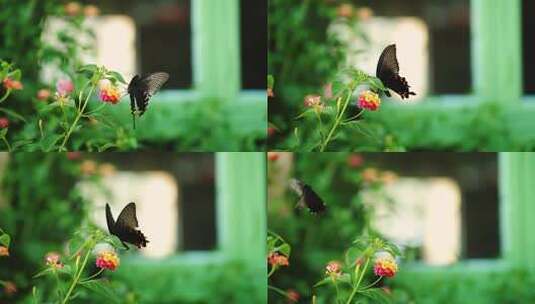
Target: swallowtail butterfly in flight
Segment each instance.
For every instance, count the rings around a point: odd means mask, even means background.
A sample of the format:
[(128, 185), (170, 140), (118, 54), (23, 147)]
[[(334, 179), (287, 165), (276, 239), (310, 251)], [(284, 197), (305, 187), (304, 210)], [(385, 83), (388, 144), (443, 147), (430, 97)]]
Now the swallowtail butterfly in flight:
[(125, 243), (129, 243), (134, 245), (139, 248), (146, 247), (148, 241), (142, 232), (137, 229), (138, 225), (138, 221), (136, 215), (136, 208), (135, 203), (131, 202), (123, 209), (117, 218), (117, 221), (115, 221), (111, 212), (110, 206), (106, 203), (106, 217), (109, 233), (114, 235), (118, 237), (128, 251), (128, 247)]
[(127, 92), (130, 96), (131, 104), (131, 110), (133, 118), (133, 126), (135, 130), (135, 120), (136, 116), (142, 116), (145, 112), (149, 103), (150, 98), (166, 83), (169, 78), (169, 74), (164, 72), (156, 72), (143, 76), (137, 75), (133, 77), (128, 86)]
[[(396, 46), (397, 45), (393, 44), (386, 47), (383, 51), (379, 59), (376, 72), (376, 76), (383, 82), (384, 86), (394, 91), (401, 96), (402, 99), (409, 98), (410, 95), (416, 95), (415, 93), (410, 91), (410, 87), (405, 77), (401, 77), (399, 74), (399, 66), (398, 61), (396, 57)], [(391, 93), (387, 90), (383, 92), (386, 96), (391, 97)]]
[(318, 214), (322, 213), (326, 211), (326, 206), (324, 202), (314, 190), (307, 184), (306, 184), (301, 181), (293, 178), (290, 182), (290, 188), (299, 196), (299, 200), (297, 204), (298, 207), (304, 208), (304, 207), (308, 208), (311, 213)]

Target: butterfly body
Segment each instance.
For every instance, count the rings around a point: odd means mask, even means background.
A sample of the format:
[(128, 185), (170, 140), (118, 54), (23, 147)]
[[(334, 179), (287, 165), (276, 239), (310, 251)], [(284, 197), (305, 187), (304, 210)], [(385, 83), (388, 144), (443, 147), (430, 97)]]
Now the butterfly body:
[(323, 200), (309, 185), (304, 183), (301, 181), (293, 178), (290, 182), (290, 188), (299, 196), (299, 200), (297, 206), (303, 208), (308, 208), (311, 213), (318, 214), (325, 212), (327, 208)]
[(388, 89), (390, 89), (397, 93), (403, 99), (408, 98), (412, 95), (416, 95), (414, 92), (410, 91), (410, 87), (405, 77), (401, 77), (399, 74), (399, 64), (396, 55), (396, 48), (395, 43), (386, 47), (383, 51), (379, 59), (376, 72), (376, 76), (383, 82), (384, 86), (388, 88), (387, 90), (383, 92), (386, 96), (391, 97), (391, 95)]
[(128, 246), (124, 243), (129, 243), (134, 245), (139, 248), (146, 247), (148, 241), (145, 236), (140, 230), (136, 229), (138, 226), (138, 221), (136, 215), (136, 210), (135, 203), (131, 202), (123, 209), (117, 218), (117, 221), (115, 221), (111, 212), (110, 206), (106, 203), (106, 217), (109, 233), (114, 235), (118, 237), (127, 250)]
[(169, 78), (169, 74), (162, 72), (157, 72), (142, 76), (136, 74), (129, 83), (127, 91), (130, 96), (131, 106), (131, 110), (133, 117), (134, 127), (135, 129), (135, 116), (142, 116), (146, 111), (149, 104), (149, 101), (154, 94), (166, 83)]

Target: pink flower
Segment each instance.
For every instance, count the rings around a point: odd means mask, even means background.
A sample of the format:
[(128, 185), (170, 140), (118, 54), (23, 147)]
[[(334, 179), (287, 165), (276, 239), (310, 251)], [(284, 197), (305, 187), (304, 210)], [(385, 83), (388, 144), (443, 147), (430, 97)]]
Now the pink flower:
[(347, 159), (347, 163), (351, 168), (355, 168), (359, 167), (363, 164), (364, 160), (362, 156), (359, 154), (351, 154)]
[(101, 80), (99, 83), (99, 95), (100, 99), (104, 102), (107, 102), (112, 104), (116, 104), (120, 101), (121, 95), (118, 87), (113, 85), (109, 80), (105, 79), (106, 80)]
[(45, 261), (47, 265), (52, 267), (55, 268), (62, 268), (64, 267), (63, 263), (60, 262), (60, 256), (58, 253), (54, 252), (49, 252), (45, 257)]
[(36, 96), (38, 100), (44, 101), (48, 100), (51, 95), (51, 94), (50, 90), (46, 89), (41, 89), (37, 92), (37, 96)]
[(307, 107), (313, 107), (320, 106), (321, 104), (321, 96), (317, 95), (306, 95), (304, 99), (304, 106)]
[(381, 101), (378, 95), (370, 90), (362, 92), (358, 99), (358, 106), (363, 109), (367, 109), (371, 111), (374, 111), (378, 109), (381, 103)]
[(69, 79), (62, 79), (57, 82), (56, 87), (57, 92), (60, 97), (64, 97), (68, 95), (73, 92), (74, 88), (74, 86), (73, 82)]
[(16, 80), (12, 80), (12, 79), (8, 77), (3, 80), (3, 84), (6, 89), (18, 90), (22, 90), (23, 88), (23, 86), (21, 82)]
[(3, 256), (9, 256), (9, 252), (8, 248), (4, 246), (0, 246), (0, 257)]
[(389, 277), (393, 277), (397, 273), (398, 269), (397, 263), (392, 255), (386, 251), (382, 251), (377, 253), (374, 265), (374, 273), (378, 276)]
[(0, 117), (0, 129), (4, 129), (9, 127), (9, 122), (8, 118), (4, 117)]
[(103, 251), (98, 254), (96, 261), (96, 266), (103, 269), (108, 269), (112, 271), (113, 271), (119, 266), (120, 262), (118, 255), (115, 252), (111, 251)]
[(288, 289), (286, 292), (287, 297), (289, 302), (292, 303), (296, 303), (298, 302), (300, 298), (300, 295), (296, 290), (292, 289)]
[(328, 263), (326, 267), (326, 274), (332, 276), (338, 276), (340, 275), (342, 270), (342, 266), (340, 262), (336, 261), (332, 261)]

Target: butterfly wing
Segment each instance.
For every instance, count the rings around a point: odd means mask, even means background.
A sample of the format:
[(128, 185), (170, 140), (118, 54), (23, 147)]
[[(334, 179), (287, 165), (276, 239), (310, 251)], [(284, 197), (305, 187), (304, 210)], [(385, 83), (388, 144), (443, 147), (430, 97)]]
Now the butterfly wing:
[(115, 223), (113, 234), (115, 235), (124, 242), (130, 243), (138, 247), (138, 248), (145, 247), (148, 242), (146, 238), (142, 232), (134, 228), (138, 228), (138, 221), (136, 215), (136, 210), (135, 203), (131, 202), (122, 210)]
[[(399, 65), (396, 54), (396, 48), (395, 43), (386, 47), (383, 51), (379, 59), (376, 72), (376, 76), (380, 79), (386, 87), (391, 89), (401, 96), (402, 99), (409, 98), (410, 95), (416, 95), (415, 93), (410, 91), (410, 87), (407, 82), (406, 78), (399, 76)], [(384, 93), (389, 97), (391, 96), (387, 89)]]
[(313, 213), (321, 213), (325, 211), (326, 207), (323, 201), (316, 192), (312, 190), (310, 186), (297, 179), (291, 179), (290, 182), (290, 187), (299, 197), (299, 201), (297, 206), (302, 208), (306, 207)]
[(145, 112), (149, 103), (149, 101), (154, 94), (166, 83), (169, 78), (169, 74), (164, 72), (155, 72), (147, 75), (143, 77), (136, 75), (131, 81), (128, 87), (128, 91), (130, 95), (131, 101), (131, 108), (133, 115), (137, 114), (141, 117)]
[(111, 210), (109, 204), (106, 203), (106, 217), (108, 230), (110, 234), (114, 234), (115, 221), (111, 212)]
[(309, 210), (313, 213), (317, 214), (322, 213), (326, 210), (326, 206), (324, 202), (320, 197), (310, 186), (305, 184), (303, 188), (303, 191), (304, 201)]

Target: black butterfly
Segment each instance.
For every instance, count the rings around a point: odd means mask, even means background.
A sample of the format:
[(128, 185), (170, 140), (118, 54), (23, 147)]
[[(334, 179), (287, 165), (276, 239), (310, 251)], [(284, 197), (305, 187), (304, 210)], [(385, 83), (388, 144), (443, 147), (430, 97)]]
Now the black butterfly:
[(326, 211), (326, 206), (324, 202), (314, 190), (308, 185), (297, 179), (291, 179), (290, 182), (290, 188), (299, 196), (299, 200), (297, 206), (302, 208), (307, 207), (311, 213), (317, 214), (322, 213)]
[[(399, 66), (398, 61), (396, 57), (396, 48), (395, 43), (386, 47), (382, 53), (379, 59), (376, 72), (376, 76), (383, 82), (384, 86), (391, 89), (401, 96), (402, 99), (409, 98), (410, 95), (416, 95), (415, 93), (410, 91), (410, 87), (407, 82), (406, 78), (399, 76)], [(386, 96), (391, 97), (391, 93), (387, 90), (383, 92)]]
[(122, 210), (115, 222), (111, 211), (110, 206), (106, 203), (106, 217), (109, 233), (114, 235), (118, 237), (128, 251), (128, 247), (125, 243), (129, 243), (134, 245), (139, 248), (146, 247), (148, 241), (142, 232), (134, 228), (138, 228), (138, 221), (136, 215), (136, 208), (135, 203), (131, 202)]
[(169, 74), (164, 72), (157, 72), (146, 75), (142, 77), (138, 75), (134, 76), (130, 82), (128, 86), (128, 94), (130, 95), (131, 105), (131, 110), (133, 117), (133, 125), (135, 130), (135, 119), (136, 115), (141, 116), (144, 114), (147, 108), (150, 98), (166, 83), (169, 78)]

